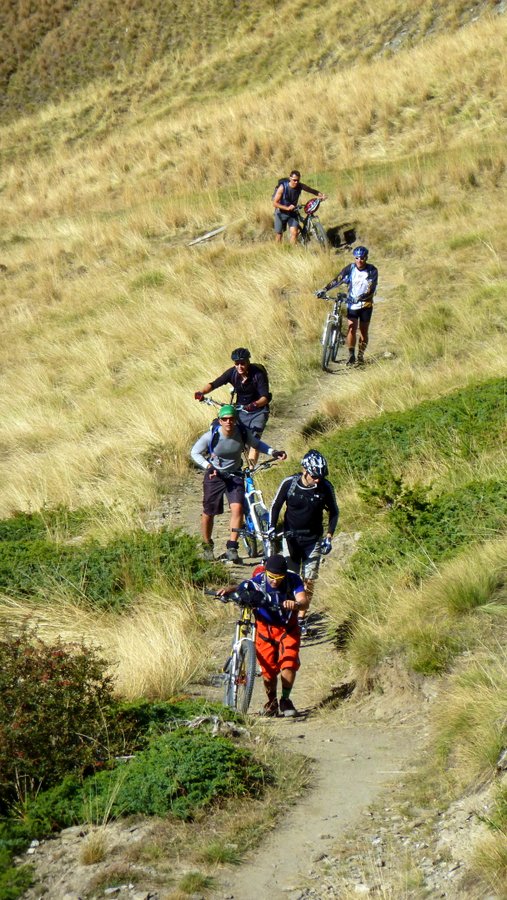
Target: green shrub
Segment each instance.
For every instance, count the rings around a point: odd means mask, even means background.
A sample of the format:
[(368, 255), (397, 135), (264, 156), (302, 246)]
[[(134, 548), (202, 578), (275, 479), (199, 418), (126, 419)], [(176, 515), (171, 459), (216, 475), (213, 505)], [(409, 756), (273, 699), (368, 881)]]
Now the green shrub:
[(107, 664), (92, 651), (82, 646), (48, 645), (26, 630), (20, 636), (3, 638), (0, 645), (0, 815), (22, 793), (28, 793), (56, 783), (70, 771), (82, 772), (105, 758), (107, 738), (107, 718), (113, 708), (112, 681), (104, 672)]
[[(23, 514), (0, 523), (0, 559), (0, 591), (15, 597), (33, 597), (58, 588), (85, 598), (100, 607), (119, 608), (135, 596), (165, 578), (170, 577), (172, 583), (183, 582), (203, 584), (209, 581), (217, 570), (215, 565), (201, 559), (197, 540), (179, 530), (150, 533), (140, 530), (112, 540), (105, 546), (95, 541), (85, 541), (78, 544), (64, 544), (48, 539), (46, 532), (47, 523), (40, 515), (28, 516)], [(53, 526), (57, 520), (53, 517)]]
[(191, 819), (199, 809), (227, 797), (258, 794), (265, 782), (266, 772), (247, 750), (235, 746), (229, 739), (213, 736), (206, 732), (180, 730), (154, 738), (147, 749), (137, 754), (134, 759), (117, 765), (114, 769), (100, 772), (86, 779), (82, 785), (75, 776), (67, 777), (61, 784), (41, 794), (27, 805), (26, 821), (31, 833), (41, 836), (54, 830), (89, 820), (99, 823), (110, 816), (135, 815), (173, 816), (184, 819)]
[(395, 566), (406, 569), (416, 576), (421, 577), (432, 571), (434, 563), (451, 557), (465, 544), (493, 538), (503, 532), (507, 524), (507, 485), (504, 481), (493, 480), (472, 482), (459, 489), (430, 499), (430, 491), (421, 489), (407, 490), (400, 489), (386, 513), (384, 524), (389, 526), (387, 533), (369, 533), (361, 542), (360, 547), (351, 560), (349, 571), (354, 578), (362, 580), (380, 569)]
[(361, 480), (370, 480), (370, 472), (385, 469), (386, 460), (396, 459), (400, 464), (419, 457), (422, 444), (430, 444), (436, 447), (440, 455), (451, 460), (475, 458), (482, 450), (495, 447), (505, 427), (505, 405), (507, 393), (507, 378), (496, 378), (485, 382), (471, 385), (461, 390), (400, 413), (386, 413), (371, 421), (362, 422), (346, 431), (339, 431), (322, 440), (320, 448), (337, 470), (341, 470), (345, 461), (346, 467)]
[(125, 701), (118, 704), (114, 712), (114, 722), (117, 746), (121, 737), (124, 748), (130, 752), (144, 748), (152, 737), (162, 731), (166, 732), (170, 728), (174, 729), (181, 725), (183, 721), (187, 721), (203, 715), (218, 716), (223, 720), (234, 720), (238, 716), (233, 710), (226, 708), (221, 704), (213, 704), (200, 698), (183, 698), (172, 701), (149, 702), (145, 700)]

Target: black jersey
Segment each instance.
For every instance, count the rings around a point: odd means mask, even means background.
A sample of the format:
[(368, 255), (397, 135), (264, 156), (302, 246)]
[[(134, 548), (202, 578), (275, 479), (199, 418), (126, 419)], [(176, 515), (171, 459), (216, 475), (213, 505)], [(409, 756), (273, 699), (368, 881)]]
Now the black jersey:
[(333, 535), (338, 522), (339, 511), (333, 486), (326, 478), (316, 484), (308, 487), (303, 484), (301, 474), (287, 477), (282, 481), (274, 498), (270, 513), (270, 523), (272, 527), (276, 527), (282, 507), (285, 503), (284, 529), (304, 532), (301, 536), (309, 539), (322, 536), (324, 532), (324, 511), (327, 511), (329, 517), (327, 531)]

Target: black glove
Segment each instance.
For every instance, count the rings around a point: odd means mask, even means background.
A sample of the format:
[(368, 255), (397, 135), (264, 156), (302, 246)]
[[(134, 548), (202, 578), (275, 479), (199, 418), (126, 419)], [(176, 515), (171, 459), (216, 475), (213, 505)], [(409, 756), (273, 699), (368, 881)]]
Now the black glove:
[(201, 402), (204, 400), (204, 396), (203, 392), (199, 391), (198, 391), (194, 393), (194, 399), (195, 399)]
[(321, 298), (325, 297), (326, 293), (326, 289), (321, 289), (315, 292), (317, 298)]

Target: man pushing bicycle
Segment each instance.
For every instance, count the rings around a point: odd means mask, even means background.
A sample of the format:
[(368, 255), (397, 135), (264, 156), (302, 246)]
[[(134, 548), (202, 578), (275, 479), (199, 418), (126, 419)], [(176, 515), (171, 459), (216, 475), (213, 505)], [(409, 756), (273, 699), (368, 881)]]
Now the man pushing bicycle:
[(213, 546), (212, 534), (215, 516), (223, 513), (225, 494), (229, 502), (231, 517), (230, 525), (231, 533), (225, 549), (228, 561), (239, 562), (237, 532), (242, 526), (245, 489), (242, 473), (242, 456), (245, 449), (253, 448), (276, 459), (287, 459), (287, 454), (282, 450), (275, 450), (264, 442), (254, 433), (237, 421), (237, 412), (234, 406), (227, 404), (220, 408), (216, 422), (212, 424), (211, 428), (196, 441), (191, 450), (191, 458), (197, 466), (205, 470), (203, 492), (203, 511), (201, 521), (201, 531), (204, 544), (204, 559), (213, 559)]
[[(378, 281), (378, 271), (375, 266), (367, 262), (369, 251), (364, 245), (355, 248), (353, 252), (354, 262), (343, 268), (337, 276), (322, 289), (316, 292), (316, 297), (324, 297), (327, 291), (331, 290), (343, 283), (348, 286), (347, 311), (348, 324), (347, 345), (349, 352), (349, 358), (346, 365), (351, 366), (355, 365), (362, 366), (364, 362), (364, 355), (368, 342), (369, 326), (373, 310), (373, 301)], [(355, 352), (357, 331), (359, 327), (359, 344), (357, 362)]]
[[(257, 624), (256, 640), (255, 644), (257, 660), (261, 669), (267, 698), (263, 712), (267, 717), (276, 717), (280, 714), (286, 718), (298, 715), (290, 696), (300, 664), (299, 654), (301, 634), (298, 622), (298, 611), (306, 611), (308, 603), (302, 580), (296, 573), (288, 571), (287, 562), (281, 554), (275, 554), (266, 559), (264, 569), (238, 585), (223, 589), (218, 593), (224, 596), (236, 592), (242, 602), (247, 603), (253, 610)], [(281, 682), (281, 696), (278, 702), (278, 675)]]

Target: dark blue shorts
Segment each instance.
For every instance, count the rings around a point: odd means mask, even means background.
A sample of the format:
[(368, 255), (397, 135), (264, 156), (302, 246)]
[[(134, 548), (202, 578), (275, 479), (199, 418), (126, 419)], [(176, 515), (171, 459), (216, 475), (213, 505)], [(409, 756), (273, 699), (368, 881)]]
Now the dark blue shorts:
[(266, 406), (248, 413), (246, 410), (240, 410), (238, 416), (240, 421), (250, 430), (256, 435), (260, 437), (266, 425), (269, 415), (269, 410)]
[(222, 514), (224, 510), (224, 495), (226, 494), (229, 505), (232, 503), (238, 503), (243, 504), (244, 498), (244, 483), (242, 475), (231, 475), (226, 477), (217, 471), (214, 475), (215, 470), (206, 470), (204, 477), (203, 496), (203, 512), (208, 515), (212, 516)]
[(372, 316), (373, 311), (373, 307), (366, 307), (359, 310), (350, 310), (347, 306), (347, 318), (352, 321), (356, 320), (363, 323), (366, 323), (370, 321)]

